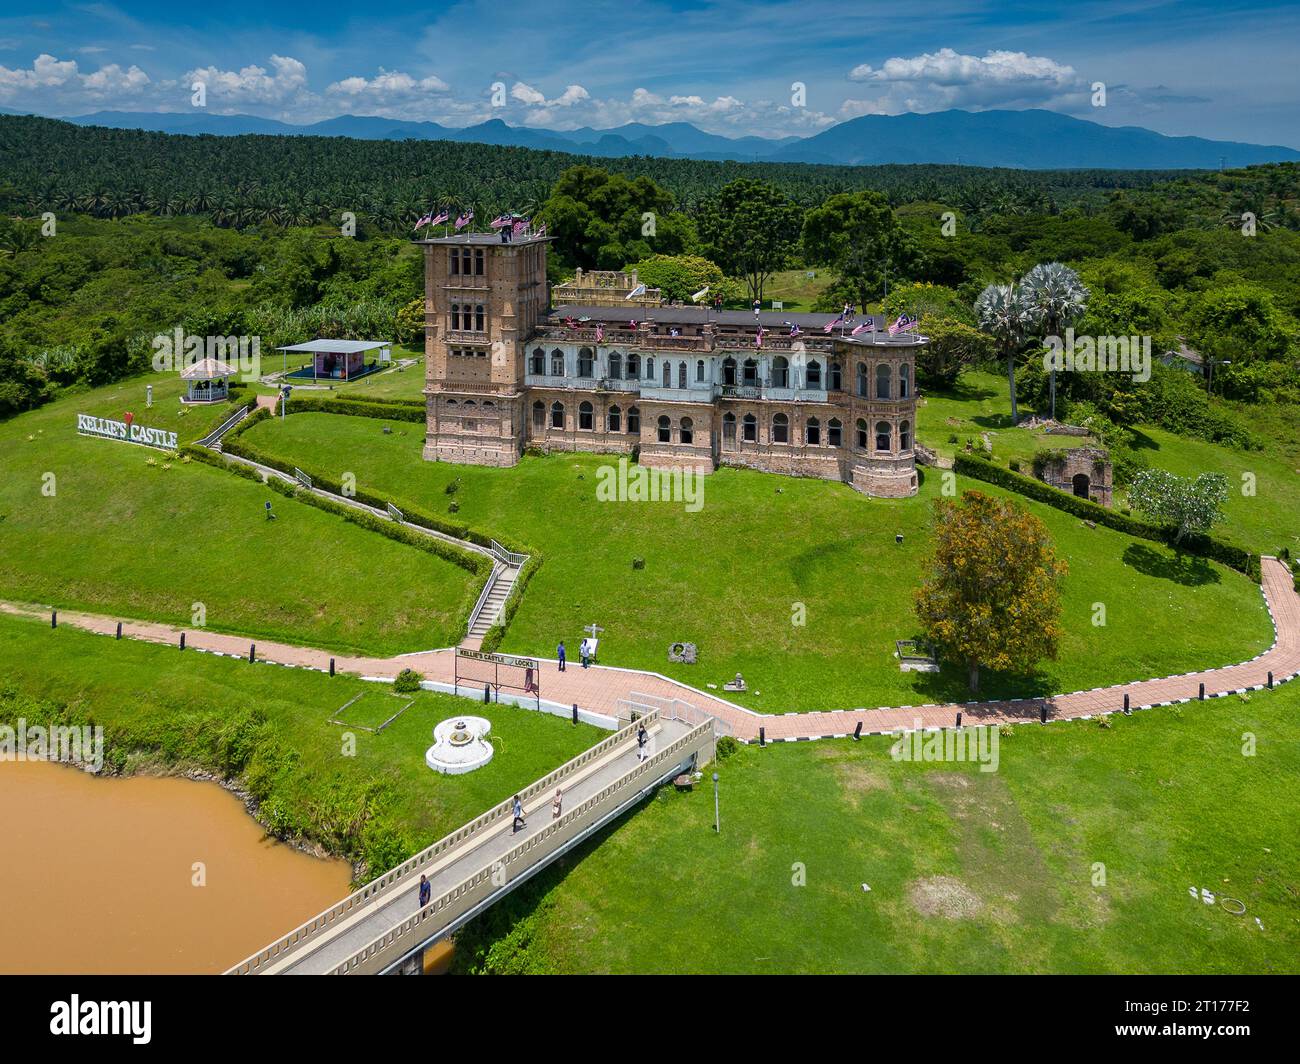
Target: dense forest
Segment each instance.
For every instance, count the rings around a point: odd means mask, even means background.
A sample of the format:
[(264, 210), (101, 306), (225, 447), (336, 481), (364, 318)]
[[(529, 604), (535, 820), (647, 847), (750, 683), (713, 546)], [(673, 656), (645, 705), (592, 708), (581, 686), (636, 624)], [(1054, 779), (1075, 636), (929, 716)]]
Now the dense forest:
[[(1148, 337), (1156, 355), (1185, 346), (1202, 355), (1200, 373), (1157, 366), (1148, 383), (1113, 373), (1057, 375), (1058, 413), (1092, 421), (1123, 450), (1123, 426), (1143, 420), (1244, 447), (1253, 437), (1239, 404), (1300, 402), (1300, 164), (1279, 164), (1215, 173), (997, 171), (955, 166), (827, 167), (641, 158), (596, 160), (528, 149), (442, 142), (392, 142), (306, 137), (193, 137), (75, 126), (51, 120), (0, 116), (0, 417), (37, 405), (69, 385), (102, 383), (148, 368), (151, 337), (180, 327), (194, 335), (260, 335), (263, 351), (312, 336), (382, 336), (411, 342), (420, 336), (421, 261), (410, 239), (413, 221), (431, 207), (473, 208), (480, 229), (499, 211), (514, 210), (548, 222), (554, 280), (575, 268), (639, 268), (642, 278), (680, 300), (705, 285), (737, 306), (770, 295), (776, 271), (812, 267), (832, 279), (818, 305), (916, 313), (932, 342), (918, 371), (926, 387), (949, 387), (965, 364), (1014, 367), (1022, 405), (1039, 411), (1049, 406), (1051, 381), (1042, 368), (1043, 337), (1067, 324), (1081, 334)], [(1020, 304), (1025, 292), (1058, 300), (1045, 310)], [(345, 210), (357, 215), (354, 234), (341, 224)], [(1012, 312), (1014, 329), (1000, 328), (997, 314)]]

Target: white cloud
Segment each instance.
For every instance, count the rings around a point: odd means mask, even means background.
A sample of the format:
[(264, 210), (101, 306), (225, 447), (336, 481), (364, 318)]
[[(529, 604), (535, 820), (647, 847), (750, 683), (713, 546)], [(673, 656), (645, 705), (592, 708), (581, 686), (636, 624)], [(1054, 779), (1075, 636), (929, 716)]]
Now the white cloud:
[(117, 63), (104, 66), (91, 73), (81, 74), (76, 60), (60, 60), (44, 52), (36, 58), (30, 68), (10, 68), (0, 65), (0, 97), (9, 98), (28, 93), (37, 93), (58, 98), (68, 94), (80, 94), (98, 98), (110, 93), (138, 93), (151, 83), (144, 71), (134, 65), (124, 71)]
[(522, 81), (517, 81), (510, 90), (511, 98), (529, 107), (566, 108), (590, 99), (590, 94), (583, 86), (575, 84), (568, 85), (560, 96), (548, 100), (542, 92)]
[(381, 68), (378, 74), (372, 79), (356, 76), (343, 79), (328, 86), (326, 92), (333, 95), (368, 98), (378, 102), (408, 100), (414, 97), (435, 93), (449, 92), (450, 86), (441, 79), (433, 75), (419, 79), (400, 71), (387, 71)]
[(186, 83), (201, 82), (206, 85), (208, 97), (215, 104), (251, 103), (268, 104), (284, 104), (306, 90), (306, 66), (297, 59), (272, 54), (270, 60), (276, 72), (270, 76), (264, 67), (247, 65), (238, 71), (221, 70), (213, 66), (192, 69), (185, 76)]
[(149, 76), (137, 66), (133, 65), (124, 71), (118, 64), (111, 64), (100, 68), (96, 73), (82, 76), (82, 83), (87, 92), (100, 97), (117, 93), (135, 94), (142, 91), (151, 84)]
[(990, 51), (983, 56), (961, 54), (950, 48), (911, 57), (893, 57), (877, 67), (864, 63), (850, 70), (848, 78), (879, 92), (875, 97), (845, 100), (840, 110), (841, 118), (867, 114), (894, 114), (910, 111), (931, 111), (956, 107), (976, 110), (986, 108), (1040, 106), (1072, 109), (1085, 104), (1089, 86), (1073, 67), (1046, 57), (1011, 51)]

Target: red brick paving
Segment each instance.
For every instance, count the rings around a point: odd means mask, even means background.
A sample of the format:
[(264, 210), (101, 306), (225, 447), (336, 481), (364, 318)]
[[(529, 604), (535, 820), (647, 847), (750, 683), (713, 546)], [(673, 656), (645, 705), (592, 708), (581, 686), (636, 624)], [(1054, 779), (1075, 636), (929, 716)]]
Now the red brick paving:
[[(761, 726), (769, 740), (813, 739), (851, 734), (860, 722), (864, 733), (953, 725), (960, 710), (965, 724), (993, 724), (1037, 721), (1045, 705), (1050, 719), (1072, 719), (1119, 711), (1126, 693), (1133, 709), (1195, 699), (1203, 682), (1207, 698), (1265, 686), (1270, 671), (1277, 684), (1300, 674), (1300, 602), (1287, 567), (1275, 558), (1264, 557), (1262, 591), (1275, 624), (1275, 642), (1269, 650), (1249, 661), (1216, 669), (1046, 697), (974, 703), (778, 714), (757, 713), (655, 673), (599, 666), (585, 670), (572, 661), (562, 674), (553, 660), (540, 662), (541, 695), (546, 699), (616, 717), (619, 700), (635, 693), (683, 700), (725, 721), (739, 740), (757, 740)], [(324, 670), (333, 656), (338, 671), (390, 678), (406, 666), (424, 673), (429, 680), (450, 684), (454, 681), (453, 648), (404, 655), (385, 659), (340, 655), (310, 648), (257, 640), (257, 660)], [(250, 639), (188, 628), (185, 632), (188, 648), (248, 658)], [(177, 645), (182, 630), (163, 624), (122, 620), (124, 637)], [(111, 636), (118, 619), (76, 612), (60, 612), (60, 622)], [(0, 610), (17, 615), (40, 615), (37, 607), (0, 602)]]

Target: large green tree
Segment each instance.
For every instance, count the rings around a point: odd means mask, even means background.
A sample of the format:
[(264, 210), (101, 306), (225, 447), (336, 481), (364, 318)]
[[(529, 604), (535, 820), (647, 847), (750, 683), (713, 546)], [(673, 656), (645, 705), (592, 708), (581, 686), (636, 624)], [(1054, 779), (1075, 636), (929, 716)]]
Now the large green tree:
[(1060, 635), (1060, 582), (1068, 567), (1057, 556), (1044, 523), (1012, 501), (967, 490), (959, 503), (941, 499), (934, 502), (934, 551), (928, 580), (915, 593), (916, 612), (927, 638), (940, 648), (942, 656), (966, 665), (970, 691), (977, 692), (982, 668), (1010, 671), (1029, 671), (1044, 659), (1055, 659)]
[(802, 210), (773, 186), (760, 181), (739, 179), (724, 186), (716, 195), (705, 202), (701, 210), (699, 228), (705, 256), (718, 263), (731, 275), (744, 278), (751, 298), (761, 300), (768, 277), (789, 263), (797, 245), (802, 219)]
[(809, 263), (829, 266), (838, 273), (839, 284), (860, 307), (881, 292), (887, 275), (893, 279), (908, 276), (919, 256), (915, 243), (897, 222), (888, 202), (879, 192), (869, 191), (832, 195), (821, 206), (809, 210), (804, 217), (802, 240), (805, 257)]

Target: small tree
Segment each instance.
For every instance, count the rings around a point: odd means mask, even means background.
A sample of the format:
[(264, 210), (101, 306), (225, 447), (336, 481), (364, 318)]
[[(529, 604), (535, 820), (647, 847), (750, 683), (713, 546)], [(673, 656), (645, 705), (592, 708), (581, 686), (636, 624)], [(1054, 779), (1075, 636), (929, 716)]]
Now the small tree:
[(1188, 533), (1204, 533), (1223, 518), (1222, 507), (1228, 496), (1227, 478), (1221, 473), (1203, 473), (1195, 478), (1182, 477), (1161, 469), (1145, 469), (1136, 474), (1128, 487), (1128, 499), (1131, 506), (1155, 522), (1174, 528), (1174, 545), (1178, 546)]
[(975, 311), (980, 329), (992, 337), (999, 356), (1006, 361), (1010, 396), (1012, 425), (1018, 421), (1015, 378), (1015, 359), (1022, 345), (1031, 320), (1029, 309), (1020, 291), (1013, 285), (990, 284), (981, 292), (975, 303)]
[(947, 657), (966, 663), (970, 691), (978, 691), (981, 667), (1003, 670), (1029, 670), (1043, 659), (1055, 659), (1061, 632), (1059, 582), (1068, 566), (1058, 559), (1043, 522), (1009, 500), (990, 497), (975, 491), (966, 491), (960, 504), (938, 499), (935, 503), (935, 550), (929, 579), (915, 594), (917, 614), (926, 635)]

